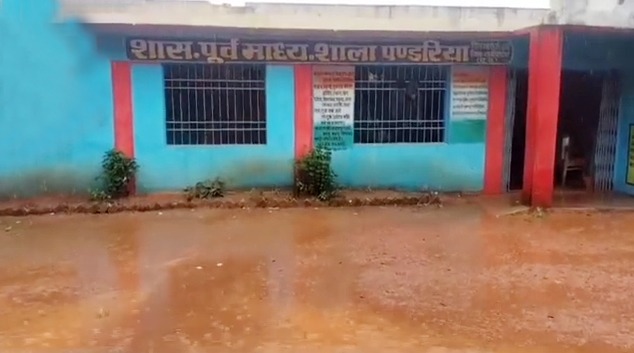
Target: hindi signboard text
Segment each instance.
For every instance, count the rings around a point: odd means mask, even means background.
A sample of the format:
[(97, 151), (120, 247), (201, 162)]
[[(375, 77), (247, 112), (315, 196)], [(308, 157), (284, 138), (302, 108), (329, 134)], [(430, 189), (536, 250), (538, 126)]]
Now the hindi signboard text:
[(391, 63), (450, 64), (455, 63), (493, 65), (510, 63), (514, 51), (510, 41), (457, 41), (427, 40), (411, 43), (365, 44), (322, 42), (308, 42), (302, 43), (278, 41), (248, 41), (235, 38), (226, 40), (180, 40), (129, 38), (126, 42), (127, 59), (138, 61), (172, 61), (218, 63), (245, 62), (330, 63)]

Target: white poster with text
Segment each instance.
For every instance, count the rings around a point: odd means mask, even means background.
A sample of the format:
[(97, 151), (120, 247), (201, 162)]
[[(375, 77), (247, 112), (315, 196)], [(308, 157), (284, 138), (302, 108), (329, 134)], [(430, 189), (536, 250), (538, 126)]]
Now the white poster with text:
[(451, 120), (486, 120), (488, 113), (489, 87), (489, 70), (485, 67), (463, 67), (457, 66), (452, 68), (451, 105)]
[(339, 150), (351, 148), (353, 143), (354, 119), (355, 70), (353, 66), (332, 66), (318, 65), (313, 67), (313, 114), (315, 146), (330, 150)]

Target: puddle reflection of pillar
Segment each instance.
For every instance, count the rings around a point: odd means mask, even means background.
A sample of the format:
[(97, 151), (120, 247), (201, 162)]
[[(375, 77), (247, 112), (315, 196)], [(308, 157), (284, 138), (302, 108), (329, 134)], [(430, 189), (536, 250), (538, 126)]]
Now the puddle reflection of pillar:
[[(135, 311), (138, 300), (140, 282), (139, 277), (139, 249), (138, 234), (140, 226), (138, 220), (124, 215), (112, 216), (121, 218), (112, 221), (108, 220), (102, 230), (105, 234), (99, 238), (106, 241), (98, 243), (108, 264), (108, 271), (100, 271), (96, 273), (88, 266), (82, 266), (84, 271), (88, 271), (93, 281), (97, 275), (100, 281), (110, 281), (113, 283), (107, 288), (112, 288), (116, 294), (117, 305), (110, 307), (100, 307), (98, 313), (104, 320), (99, 321), (103, 324), (100, 329), (104, 332), (123, 329), (133, 329), (136, 321)], [(105, 335), (100, 338), (102, 346), (114, 344), (111, 337)], [(99, 263), (99, 256), (91, 251), (88, 261)], [(109, 313), (112, 309), (117, 311)]]
[[(332, 224), (337, 222), (337, 215), (329, 213), (327, 214), (321, 210), (315, 210), (297, 215), (294, 234), (295, 244), (295, 253), (299, 262), (298, 275), (302, 280), (295, 283), (296, 292), (301, 295), (304, 302), (318, 306), (327, 306), (335, 302), (339, 303), (347, 300), (349, 282), (346, 276), (343, 251), (343, 246), (332, 236), (335, 231)], [(342, 234), (346, 232), (335, 232)]]
[(500, 265), (502, 260), (500, 255), (504, 256), (508, 252), (504, 249), (506, 242), (500, 240), (498, 232), (498, 224), (503, 221), (495, 216), (486, 214), (483, 218), (479, 234), (482, 240), (483, 244), (485, 244), (482, 249), (482, 264), (486, 270)]
[(131, 218), (112, 223), (109, 233), (115, 236), (112, 246), (108, 247), (109, 252), (116, 269), (119, 284), (118, 288), (128, 293), (134, 293), (138, 292), (140, 284), (139, 251), (139, 241), (137, 234), (139, 227), (139, 221)]
[(134, 332), (134, 338), (129, 348), (136, 352), (153, 351), (165, 343), (159, 340), (175, 323), (171, 322), (168, 316), (170, 285), (168, 278), (168, 274), (162, 269), (152, 274), (153, 285), (150, 291), (145, 294), (137, 311), (138, 315)]
[(122, 318), (120, 325), (131, 328), (136, 331), (138, 316), (142, 309), (138, 307), (143, 301), (143, 295), (141, 291), (141, 284), (140, 245), (139, 235), (141, 228), (141, 222), (138, 218), (129, 216), (124, 219), (112, 223), (112, 228), (109, 233), (115, 235), (114, 246), (109, 247), (112, 260), (115, 265), (117, 271), (118, 287), (124, 294), (128, 310), (126, 316)]
[(269, 294), (272, 305), (282, 318), (286, 318), (295, 301), (294, 294), (294, 284), (296, 280), (296, 254), (293, 245), (293, 233), (288, 229), (284, 231), (283, 227), (280, 231), (279, 238), (275, 240), (277, 245), (276, 245), (267, 265)]
[[(116, 291), (120, 291), (118, 276), (120, 267), (112, 253), (113, 246), (115, 247), (113, 239), (108, 236), (111, 228), (107, 227), (104, 229), (98, 229), (100, 236), (88, 238), (80, 249), (76, 253), (75, 263), (79, 278), (82, 283), (81, 287), (86, 291), (86, 297), (94, 296), (93, 289), (96, 283), (102, 288), (112, 289)], [(91, 225), (86, 225), (85, 227), (79, 226), (81, 228), (86, 229)], [(107, 232), (105, 237), (101, 232)], [(95, 226), (100, 228), (100, 225)]]
[(482, 230), (482, 238), (485, 245), (483, 251), (483, 264), (484, 268), (480, 271), (484, 276), (480, 286), (475, 293), (474, 305), (484, 310), (493, 312), (497, 315), (507, 315), (513, 317), (522, 317), (523, 305), (532, 299), (527, 294), (527, 288), (520, 285), (515, 271), (520, 269), (526, 261), (531, 261), (531, 255), (526, 253), (526, 249), (530, 249), (531, 245), (521, 233), (526, 232), (526, 227), (518, 231), (517, 225), (512, 218), (488, 216), (483, 219)]
[(178, 259), (179, 254), (184, 253), (189, 246), (190, 238), (185, 234), (181, 234), (177, 242), (170, 233), (175, 230), (162, 223), (150, 223), (146, 222), (143, 231), (138, 238), (138, 262), (137, 266), (139, 275), (138, 288), (138, 307), (136, 311), (138, 315), (135, 321), (134, 338), (129, 346), (132, 352), (150, 352), (159, 349), (168, 349), (174, 347), (167, 347), (168, 343), (163, 341), (164, 336), (172, 330), (177, 323), (170, 319), (171, 297), (171, 271), (172, 266), (166, 265)]

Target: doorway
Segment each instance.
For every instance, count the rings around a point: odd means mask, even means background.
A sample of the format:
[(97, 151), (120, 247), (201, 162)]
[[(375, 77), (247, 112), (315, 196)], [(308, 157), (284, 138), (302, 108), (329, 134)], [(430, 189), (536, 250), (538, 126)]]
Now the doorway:
[(517, 69), (510, 72), (509, 87), (507, 101), (507, 129), (505, 159), (505, 186), (507, 191), (521, 190), (523, 186), (524, 162), (525, 158), (526, 136), (527, 103), (528, 99), (528, 70), (524, 69)]
[[(613, 183), (616, 154), (618, 120), (620, 103), (620, 86), (617, 73), (602, 71), (582, 71), (566, 70), (562, 72), (559, 116), (558, 121), (556, 153), (554, 167), (554, 185), (558, 188), (599, 191), (612, 191)], [(510, 72), (507, 102), (507, 129), (505, 147), (504, 182), (507, 191), (522, 190), (523, 184), (525, 157), (528, 90), (528, 70), (517, 69)]]
[[(593, 190), (597, 174), (597, 165), (606, 157), (605, 155), (596, 155), (600, 143), (604, 143), (597, 138), (602, 114), (602, 102), (607, 99), (605, 90), (606, 76), (605, 72), (579, 71), (564, 70), (562, 74), (559, 107), (559, 119), (557, 129), (557, 151), (555, 165), (555, 186), (564, 189)], [(616, 130), (613, 135), (616, 141)]]

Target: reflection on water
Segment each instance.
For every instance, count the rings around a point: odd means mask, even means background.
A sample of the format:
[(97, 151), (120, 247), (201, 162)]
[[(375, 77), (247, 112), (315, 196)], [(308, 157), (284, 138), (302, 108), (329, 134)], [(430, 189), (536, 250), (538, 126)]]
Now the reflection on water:
[(634, 239), (629, 234), (634, 217), (626, 214), (610, 215), (557, 214), (538, 219), (530, 216), (492, 217), (475, 205), (441, 209), (395, 208), (262, 210), (203, 210), (103, 216), (49, 216), (29, 218), (2, 218), (0, 241), (0, 352), (62, 352), (84, 349), (93, 352), (467, 352), (626, 352), (634, 349), (634, 304), (629, 298), (634, 286)]

